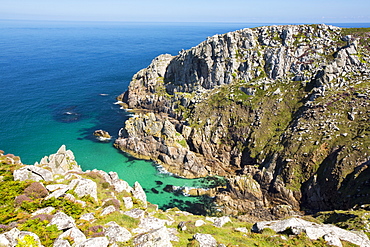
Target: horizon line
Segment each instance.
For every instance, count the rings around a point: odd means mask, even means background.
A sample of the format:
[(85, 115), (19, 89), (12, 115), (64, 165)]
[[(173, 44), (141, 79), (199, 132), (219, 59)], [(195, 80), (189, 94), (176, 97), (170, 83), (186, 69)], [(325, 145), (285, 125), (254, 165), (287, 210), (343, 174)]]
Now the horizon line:
[(0, 18), (0, 21), (26, 21), (49, 22), (91, 22), (118, 23), (116, 22), (123, 23), (209, 23), (232, 24), (273, 24), (271, 23), (280, 24), (305, 24), (309, 25), (322, 24), (370, 24), (370, 20), (369, 22), (352, 22), (354, 21), (346, 22), (298, 22), (270, 22), (262, 21), (258, 22), (252, 21), (139, 21), (117, 20), (70, 20), (42, 19), (24, 19)]

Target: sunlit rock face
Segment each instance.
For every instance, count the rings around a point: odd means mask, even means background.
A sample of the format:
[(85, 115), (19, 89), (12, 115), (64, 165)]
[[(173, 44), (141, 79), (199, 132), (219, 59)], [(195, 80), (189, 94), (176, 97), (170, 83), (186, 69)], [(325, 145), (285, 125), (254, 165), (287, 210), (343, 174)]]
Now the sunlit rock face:
[(126, 122), (126, 132), (115, 142), (115, 146), (138, 157), (156, 161), (175, 174), (189, 178), (218, 175), (225, 176), (230, 180), (226, 189), (220, 190), (215, 199), (222, 209), (234, 214), (241, 212), (276, 217), (294, 214), (302, 209), (315, 210), (339, 208), (349, 208), (357, 204), (369, 203), (365, 186), (361, 181), (367, 177), (369, 157), (369, 78), (369, 35), (365, 29), (346, 29), (325, 25), (286, 25), (245, 29), (210, 37), (192, 49), (180, 51), (177, 56), (161, 55), (154, 59), (148, 67), (135, 74), (127, 91), (118, 97), (126, 107), (138, 113)]

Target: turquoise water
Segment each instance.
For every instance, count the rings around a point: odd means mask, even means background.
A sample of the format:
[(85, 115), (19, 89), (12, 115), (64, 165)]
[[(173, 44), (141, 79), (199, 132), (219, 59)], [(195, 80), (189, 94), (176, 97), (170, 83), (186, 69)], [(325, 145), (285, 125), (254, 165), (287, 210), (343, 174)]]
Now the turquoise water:
[[(164, 208), (175, 206), (190, 210), (195, 205), (188, 202), (196, 202), (198, 198), (191, 198), (162, 191), (166, 185), (187, 186), (202, 186), (202, 180), (187, 180), (160, 173), (155, 167), (153, 163), (135, 159), (116, 150), (111, 143), (101, 143), (95, 140), (92, 134), (95, 129), (105, 129), (115, 136), (128, 117), (124, 111), (114, 104), (116, 96), (126, 90), (132, 76), (139, 70), (149, 65), (152, 59), (160, 54), (167, 53), (175, 55), (182, 49), (187, 49), (198, 44), (209, 36), (248, 27), (259, 26), (263, 24), (221, 23), (186, 23), (146, 23), (44, 22), (8, 21), (2, 20), (0, 24), (0, 80), (1, 96), (0, 119), (0, 148), (6, 152), (21, 156), (23, 163), (30, 164), (40, 160), (43, 156), (55, 153), (62, 144), (73, 151), (77, 161), (83, 169), (98, 169), (117, 172), (120, 177), (132, 185), (137, 180), (147, 192), (148, 200)], [(360, 26), (370, 26), (365, 23)]]

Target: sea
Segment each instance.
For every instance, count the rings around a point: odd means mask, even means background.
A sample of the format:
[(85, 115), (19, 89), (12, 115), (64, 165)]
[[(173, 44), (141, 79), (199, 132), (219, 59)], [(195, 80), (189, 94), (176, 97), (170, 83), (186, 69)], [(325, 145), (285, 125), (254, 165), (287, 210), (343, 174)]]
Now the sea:
[[(183, 49), (188, 49), (204, 41), (207, 37), (249, 27), (272, 25), (278, 23), (141, 23), (119, 22), (87, 22), (0, 20), (0, 149), (21, 157), (23, 164), (33, 164), (45, 156), (56, 152), (63, 144), (74, 153), (77, 163), (85, 170), (97, 169), (117, 172), (120, 178), (128, 182), (132, 186), (137, 180), (146, 191), (148, 201), (157, 205), (162, 209), (176, 207), (196, 213), (202, 212), (197, 209), (206, 202), (204, 197), (190, 197), (184, 194), (171, 192), (166, 189), (172, 186), (183, 187), (206, 187), (213, 183), (213, 179), (186, 179), (175, 176), (165, 171), (152, 162), (137, 159), (114, 148), (113, 142), (100, 142), (93, 136), (93, 132), (98, 129), (106, 130), (115, 138), (130, 115), (116, 104), (116, 97), (126, 90), (133, 75), (141, 69), (147, 67), (156, 56), (166, 53), (176, 55)], [(370, 23), (339, 23), (334, 25), (345, 27), (370, 27)]]

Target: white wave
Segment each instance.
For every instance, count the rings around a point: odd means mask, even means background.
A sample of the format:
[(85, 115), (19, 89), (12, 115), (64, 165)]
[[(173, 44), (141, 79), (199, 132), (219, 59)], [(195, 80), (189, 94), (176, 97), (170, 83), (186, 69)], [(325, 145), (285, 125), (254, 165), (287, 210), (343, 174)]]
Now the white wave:
[(65, 115), (78, 115), (78, 114), (74, 112), (70, 112), (69, 111), (62, 113)]
[(155, 166), (158, 172), (158, 174), (170, 176), (174, 176), (176, 175), (168, 171), (162, 166), (158, 164), (155, 164)]

